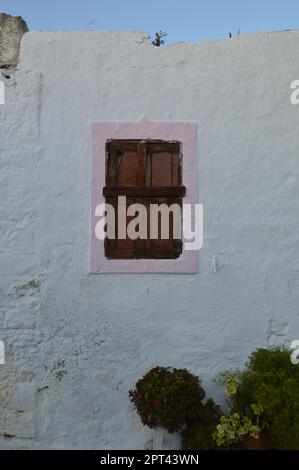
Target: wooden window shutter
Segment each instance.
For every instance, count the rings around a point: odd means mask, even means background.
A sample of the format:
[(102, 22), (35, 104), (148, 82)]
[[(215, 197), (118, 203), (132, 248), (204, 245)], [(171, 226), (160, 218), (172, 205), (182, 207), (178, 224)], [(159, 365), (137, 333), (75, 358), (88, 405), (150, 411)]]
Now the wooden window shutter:
[[(117, 238), (113, 240), (106, 238), (105, 243), (105, 256), (110, 259), (174, 259), (179, 257), (182, 252), (182, 240), (173, 238), (172, 230), (170, 230), (170, 238), (166, 240), (161, 238), (161, 225), (159, 220), (158, 240), (150, 239), (150, 225), (149, 221), (150, 209), (150, 204), (165, 204), (169, 206), (175, 203), (182, 207), (182, 199), (185, 194), (185, 188), (182, 184), (182, 166), (179, 142), (170, 142), (147, 140), (111, 140), (106, 143), (106, 185), (103, 190), (106, 202), (113, 206), (117, 218), (118, 202), (118, 196), (126, 196), (126, 206), (136, 203), (142, 204), (147, 208), (148, 226), (148, 236), (146, 240), (140, 239), (134, 240)], [(170, 229), (172, 228), (172, 218), (170, 214)], [(127, 223), (135, 217), (127, 217)], [(117, 219), (116, 221), (116, 238), (117, 234)]]

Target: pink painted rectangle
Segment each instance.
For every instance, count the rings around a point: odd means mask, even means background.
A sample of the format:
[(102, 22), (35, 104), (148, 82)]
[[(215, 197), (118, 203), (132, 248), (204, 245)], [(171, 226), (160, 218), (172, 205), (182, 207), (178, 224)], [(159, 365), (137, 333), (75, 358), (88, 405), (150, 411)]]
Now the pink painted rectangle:
[(113, 260), (105, 258), (104, 241), (96, 238), (95, 231), (97, 220), (95, 213), (96, 207), (105, 202), (103, 195), (103, 188), (105, 184), (105, 164), (106, 160), (105, 147), (107, 140), (114, 139), (147, 139), (171, 141), (180, 141), (182, 145), (183, 159), (183, 183), (186, 187), (186, 195), (184, 199), (184, 204), (197, 204), (197, 124), (192, 122), (160, 122), (143, 119), (137, 122), (101, 122), (92, 124), (92, 144), (93, 158), (92, 169), (91, 202), (91, 273), (198, 273), (198, 252), (184, 250), (179, 258), (171, 260), (150, 260), (146, 259), (132, 260)]

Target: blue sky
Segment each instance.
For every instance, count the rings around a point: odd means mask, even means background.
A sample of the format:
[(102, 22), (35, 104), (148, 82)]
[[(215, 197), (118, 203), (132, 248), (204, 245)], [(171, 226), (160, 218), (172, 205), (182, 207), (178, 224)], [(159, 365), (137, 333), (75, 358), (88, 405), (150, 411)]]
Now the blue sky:
[(256, 31), (268, 31), (288, 29), (299, 29), (299, 0), (165, 0), (0, 0), (0, 12), (23, 16), (27, 22), (30, 29), (67, 30), (97, 29), (102, 30), (134, 30), (147, 32), (152, 35), (160, 29), (168, 33), (167, 42), (188, 41), (197, 42), (204, 39), (215, 39), (227, 37), (229, 32), (236, 34), (240, 27), (241, 33)]

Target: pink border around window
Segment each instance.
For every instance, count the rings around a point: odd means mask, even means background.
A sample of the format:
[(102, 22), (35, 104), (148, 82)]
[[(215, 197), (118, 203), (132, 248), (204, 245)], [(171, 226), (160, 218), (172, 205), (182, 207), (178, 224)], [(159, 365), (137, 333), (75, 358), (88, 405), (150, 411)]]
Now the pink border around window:
[(193, 204), (197, 203), (197, 124), (192, 122), (166, 122), (150, 121), (145, 118), (137, 122), (101, 122), (92, 124), (92, 137), (93, 155), (91, 201), (91, 273), (198, 273), (198, 251), (184, 251), (181, 256), (174, 260), (108, 260), (104, 253), (104, 242), (95, 237), (95, 226), (98, 220), (94, 213), (97, 205), (105, 202), (102, 192), (105, 181), (105, 144), (108, 139), (157, 139), (169, 141), (175, 140), (182, 142), (183, 154), (183, 182), (187, 190), (184, 203)]

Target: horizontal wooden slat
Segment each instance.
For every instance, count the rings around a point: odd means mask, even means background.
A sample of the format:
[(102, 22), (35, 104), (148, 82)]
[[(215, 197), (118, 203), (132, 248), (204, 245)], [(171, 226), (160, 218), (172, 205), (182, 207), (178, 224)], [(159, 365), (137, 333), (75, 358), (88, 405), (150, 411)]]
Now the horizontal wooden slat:
[(186, 189), (185, 186), (153, 187), (146, 186), (138, 187), (107, 187), (107, 186), (103, 188), (103, 197), (129, 196), (162, 197), (184, 197), (186, 193)]

